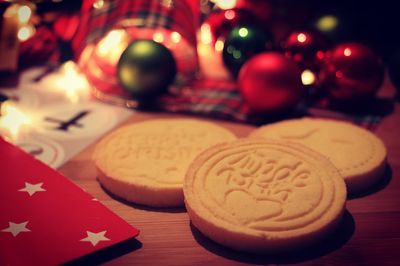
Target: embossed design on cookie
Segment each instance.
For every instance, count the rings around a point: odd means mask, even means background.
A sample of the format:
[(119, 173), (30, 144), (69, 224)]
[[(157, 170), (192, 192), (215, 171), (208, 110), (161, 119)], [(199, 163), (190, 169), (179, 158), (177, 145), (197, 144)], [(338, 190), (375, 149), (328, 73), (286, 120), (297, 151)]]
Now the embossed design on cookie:
[(235, 249), (255, 252), (276, 251), (308, 244), (322, 237), (336, 225), (343, 211), (346, 197), (345, 185), (337, 170), (326, 158), (312, 150), (291, 142), (255, 139), (244, 139), (222, 145), (214, 146), (197, 157), (190, 167), (185, 180), (184, 191), (186, 208), (193, 223), (202, 233), (217, 242)]
[[(228, 165), (218, 168), (216, 171), (217, 176), (225, 179), (226, 189), (224, 193), (222, 204), (241, 224), (251, 226), (252, 223), (280, 217), (285, 211), (284, 204), (291, 200), (292, 195), (298, 189), (302, 189), (308, 186), (310, 171), (304, 167), (301, 167), (303, 163), (298, 160), (290, 164), (281, 162), (275, 159), (270, 159), (260, 151), (257, 150), (252, 152), (240, 154), (232, 158), (229, 158)], [(246, 208), (243, 206), (252, 206), (252, 208)]]

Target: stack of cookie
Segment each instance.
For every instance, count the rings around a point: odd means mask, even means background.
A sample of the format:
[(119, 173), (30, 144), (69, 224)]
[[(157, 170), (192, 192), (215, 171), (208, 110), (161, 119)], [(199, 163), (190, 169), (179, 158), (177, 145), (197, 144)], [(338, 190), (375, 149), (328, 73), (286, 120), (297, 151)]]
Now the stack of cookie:
[(262, 127), (252, 132), (248, 138), (237, 140), (234, 134), (224, 128), (212, 123), (188, 119), (172, 119), (152, 120), (132, 124), (116, 130), (99, 142), (93, 156), (98, 172), (98, 178), (105, 189), (126, 200), (154, 207), (172, 207), (185, 205), (193, 224), (208, 237), (221, 244), (237, 250), (252, 252), (284, 252), (311, 244), (325, 236), (336, 227), (344, 211), (347, 193), (357, 193), (373, 185), (382, 177), (386, 164), (386, 149), (381, 140), (368, 131), (348, 123), (329, 120), (307, 118), (280, 122)]

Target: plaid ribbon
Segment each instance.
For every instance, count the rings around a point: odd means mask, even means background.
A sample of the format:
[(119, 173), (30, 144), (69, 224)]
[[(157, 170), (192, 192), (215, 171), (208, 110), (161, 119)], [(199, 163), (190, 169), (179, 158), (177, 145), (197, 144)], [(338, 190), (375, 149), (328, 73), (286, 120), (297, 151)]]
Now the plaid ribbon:
[[(295, 118), (304, 116), (342, 120), (350, 122), (371, 130), (376, 128), (385, 114), (383, 113), (367, 113), (353, 114), (342, 111), (336, 111), (330, 108), (327, 98), (316, 100), (306, 103), (302, 103), (293, 111), (282, 116), (263, 114), (256, 114), (252, 112), (250, 107), (243, 101), (236, 83), (234, 81), (218, 80), (197, 80), (173, 96), (169, 95), (164, 97), (159, 100), (159, 109), (164, 111), (191, 114), (228, 120), (259, 125), (277, 121), (286, 118)], [(395, 100), (391, 98), (387, 98), (388, 103), (382, 103), (391, 105)]]
[(169, 29), (180, 33), (185, 40), (195, 47), (196, 45), (196, 36), (197, 26), (195, 16), (197, 1), (175, 0), (122, 0), (104, 1), (104, 6), (97, 9), (93, 7), (96, 0), (87, 0), (83, 1), (81, 13), (81, 22), (78, 28), (75, 36), (72, 42), (72, 46), (75, 52), (77, 59), (83, 50), (88, 44), (95, 43), (109, 31), (114, 27), (128, 27), (125, 22), (129, 22), (129, 26), (152, 28), (160, 28)]

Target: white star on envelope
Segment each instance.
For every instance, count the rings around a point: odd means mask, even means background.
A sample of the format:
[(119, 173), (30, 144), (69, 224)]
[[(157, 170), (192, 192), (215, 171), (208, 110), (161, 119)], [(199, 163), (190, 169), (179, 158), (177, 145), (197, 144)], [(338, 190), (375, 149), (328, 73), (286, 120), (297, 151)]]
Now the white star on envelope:
[(42, 188), (43, 183), (32, 184), (27, 182), (25, 182), (25, 187), (17, 191), (26, 192), (31, 196), (38, 192), (46, 191), (46, 190)]
[(80, 240), (80, 241), (84, 241), (89, 242), (94, 246), (95, 246), (101, 241), (110, 241), (110, 239), (105, 236), (105, 235), (107, 231), (105, 231), (107, 230), (96, 233), (88, 231), (86, 231), (87, 235), (87, 237)]
[(26, 222), (18, 223), (9, 222), (9, 226), (1, 231), (4, 232), (10, 232), (14, 237), (18, 235), (19, 233), (24, 232), (30, 232), (31, 230), (26, 227), (28, 221), (24, 221)]

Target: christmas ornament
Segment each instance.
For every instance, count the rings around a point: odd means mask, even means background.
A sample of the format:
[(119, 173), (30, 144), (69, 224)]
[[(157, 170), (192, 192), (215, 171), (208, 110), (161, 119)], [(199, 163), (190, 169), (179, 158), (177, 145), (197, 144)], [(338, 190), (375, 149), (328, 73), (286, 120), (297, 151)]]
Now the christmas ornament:
[(344, 43), (337, 46), (326, 54), (326, 58), (320, 74), (320, 78), (323, 85), (328, 91), (332, 98), (338, 100), (359, 100), (369, 98), (374, 95), (381, 84), (383, 79), (383, 66), (378, 56), (370, 49), (364, 45), (357, 43)]
[(264, 51), (272, 46), (272, 37), (259, 28), (252, 26), (243, 26), (241, 27), (237, 27), (232, 30), (226, 40), (224, 44), (223, 53), (223, 61), (226, 67), (230, 70), (232, 74), (236, 76), (244, 63), (253, 56), (263, 51)]
[(301, 73), (300, 69), (295, 62), (276, 52), (266, 52), (255, 56), (244, 65), (240, 71), (238, 79), (238, 83), (241, 94), (252, 110), (256, 112), (275, 113), (287, 110), (295, 106), (301, 98), (302, 92)]
[(167, 87), (173, 82), (177, 71), (175, 61), (173, 56), (167, 48), (161, 44), (151, 40), (146, 40), (142, 39), (133, 41), (122, 54), (118, 63), (118, 77), (120, 85), (128, 91), (135, 98), (142, 100), (153, 98), (158, 95), (167, 91)]
[(322, 64), (324, 59), (325, 53), (328, 48), (327, 42), (321, 35), (316, 32), (306, 31), (295, 31), (290, 34), (286, 40), (283, 46), (285, 53), (285, 55), (292, 59), (300, 65), (303, 70), (308, 69), (317, 72)]

